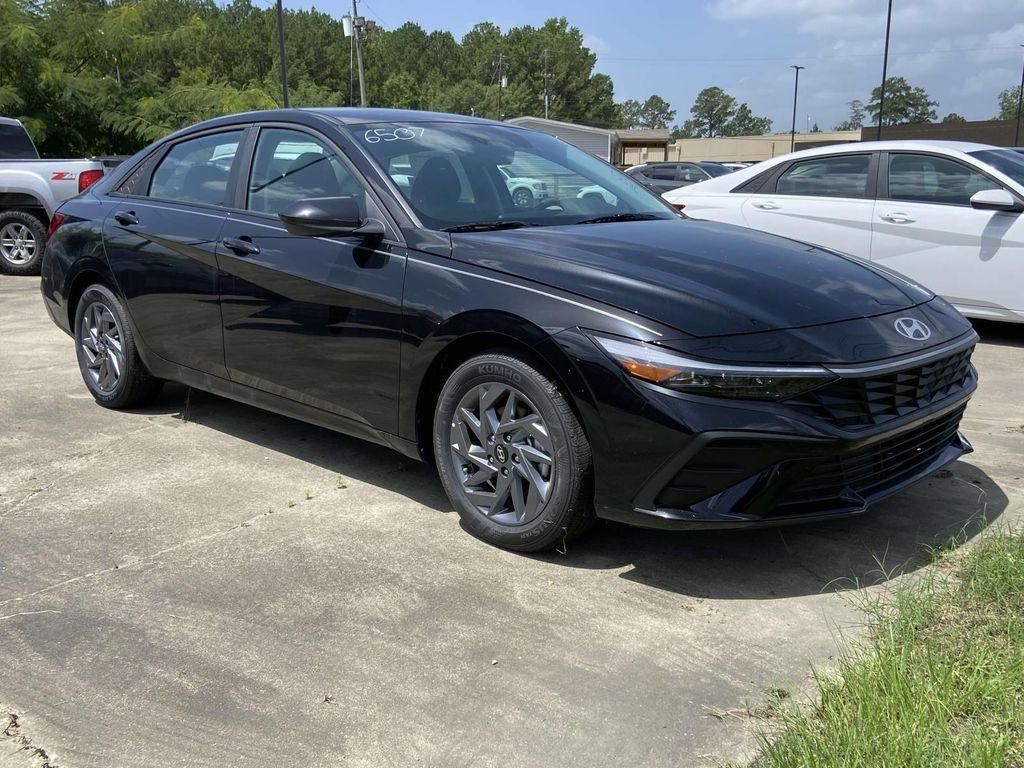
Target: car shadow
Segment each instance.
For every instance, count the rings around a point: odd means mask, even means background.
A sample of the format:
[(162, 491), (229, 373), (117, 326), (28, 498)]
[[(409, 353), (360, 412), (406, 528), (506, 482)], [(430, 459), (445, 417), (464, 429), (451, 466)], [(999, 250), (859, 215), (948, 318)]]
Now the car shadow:
[(880, 503), (862, 515), (833, 521), (774, 528), (664, 532), (608, 523), (585, 540), (570, 545), (565, 554), (549, 553), (540, 558), (575, 568), (622, 569), (621, 578), (663, 590), (708, 599), (776, 599), (876, 585), (930, 564), (934, 548), (964, 543), (980, 533), (1003, 513), (1009, 498), (985, 472), (967, 460), (960, 460), (916, 485)]
[(970, 321), (981, 338), (982, 343), (1024, 348), (1024, 323), (1013, 323), (974, 319)]
[[(621, 571), (620, 577), (649, 587), (706, 599), (776, 599), (875, 585), (930, 563), (929, 549), (971, 539), (1001, 515), (1009, 502), (1001, 487), (967, 457), (857, 517), (829, 522), (764, 529), (668, 532), (636, 528), (614, 523), (601, 523), (587, 536), (569, 544), (565, 550), (529, 556), (539, 561), (572, 568)], [(175, 384), (167, 384), (156, 404), (138, 413), (165, 413), (322, 467), (334, 473), (384, 488), (431, 509), (444, 512), (453, 511), (433, 468), (391, 450), (271, 412)]]

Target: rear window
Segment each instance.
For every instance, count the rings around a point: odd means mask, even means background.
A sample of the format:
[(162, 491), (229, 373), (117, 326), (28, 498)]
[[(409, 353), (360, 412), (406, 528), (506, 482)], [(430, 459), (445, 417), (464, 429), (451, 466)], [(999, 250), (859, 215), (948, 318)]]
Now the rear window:
[(27, 132), (20, 123), (0, 123), (0, 158), (19, 159), (38, 159), (38, 153)]
[(795, 163), (780, 176), (776, 185), (776, 194), (854, 198), (863, 198), (867, 196), (870, 154), (815, 158)]
[(201, 137), (177, 143), (166, 154), (153, 174), (149, 192), (150, 197), (166, 200), (224, 206), (230, 170), (242, 136), (241, 129)]

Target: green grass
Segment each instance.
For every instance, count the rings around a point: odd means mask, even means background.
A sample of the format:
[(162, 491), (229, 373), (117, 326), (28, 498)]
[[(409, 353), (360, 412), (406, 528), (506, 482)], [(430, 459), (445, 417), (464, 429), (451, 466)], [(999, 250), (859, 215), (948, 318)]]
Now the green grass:
[(866, 642), (842, 657), (836, 674), (817, 676), (819, 700), (814, 707), (780, 712), (778, 730), (762, 737), (762, 754), (753, 764), (758, 768), (850, 768), (857, 766), (888, 768), (1024, 768), (1024, 533), (991, 534), (969, 549), (943, 553), (929, 575), (899, 586), (892, 595), (871, 605), (872, 630)]

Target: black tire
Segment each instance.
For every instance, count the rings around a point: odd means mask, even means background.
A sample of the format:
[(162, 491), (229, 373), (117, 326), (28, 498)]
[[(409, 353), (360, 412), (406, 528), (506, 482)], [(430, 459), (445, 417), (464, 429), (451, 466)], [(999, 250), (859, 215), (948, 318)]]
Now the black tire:
[(514, 205), (518, 207), (532, 207), (534, 204), (534, 196), (531, 190), (525, 187), (520, 187), (513, 190), (512, 197)]
[[(31, 254), (26, 256), (25, 251), (20, 245), (16, 247), (12, 244), (5, 247), (0, 241), (0, 273), (19, 276), (39, 275), (41, 264), (47, 227), (44, 221), (32, 213), (21, 210), (0, 211), (0, 233), (4, 233), (6, 227), (8, 233), (18, 230), (29, 237), (19, 237), (18, 240), (25, 241), (31, 239), (31, 244), (26, 244), (31, 250)], [(3, 235), (3, 241), (11, 239)]]
[[(584, 431), (569, 403), (554, 382), (514, 352), (499, 351), (479, 355), (468, 360), (452, 371), (439, 396), (434, 415), (433, 447), (440, 478), (465, 527), (474, 535), (489, 543), (515, 551), (536, 552), (559, 547), (587, 530), (594, 519), (592, 499), (593, 487), (591, 447)], [(540, 511), (535, 518), (513, 523), (499, 522), (486, 514), (468, 497), (464, 481), (475, 469), (459, 456), (453, 446), (453, 440), (459, 441), (456, 411), (465, 398), (474, 398), (482, 385), (488, 387), (495, 384), (516, 392), (521, 407), (540, 415), (550, 446), (550, 471), (546, 500), (535, 507)], [(517, 476), (515, 464), (525, 460), (510, 455), (519, 445), (528, 448), (532, 437), (524, 437), (525, 443), (511, 442), (507, 452), (496, 447), (488, 462), (510, 470), (514, 478), (530, 487), (524, 470)], [(510, 494), (506, 516), (514, 515), (513, 498)]]
[[(150, 374), (140, 358), (131, 325), (120, 301), (107, 287), (101, 284), (93, 284), (86, 288), (75, 307), (75, 344), (80, 371), (87, 387), (98, 404), (113, 409), (138, 407), (150, 403), (158, 394), (163, 382)], [(116, 335), (120, 344), (120, 355), (116, 356), (112, 348), (104, 349), (103, 357), (116, 357), (120, 371), (115, 382), (104, 388), (93, 371), (96, 359), (90, 360), (90, 352), (85, 337), (90, 334), (87, 325), (92, 325), (91, 320), (97, 307), (105, 308), (116, 321)], [(88, 312), (90, 320), (85, 319)]]

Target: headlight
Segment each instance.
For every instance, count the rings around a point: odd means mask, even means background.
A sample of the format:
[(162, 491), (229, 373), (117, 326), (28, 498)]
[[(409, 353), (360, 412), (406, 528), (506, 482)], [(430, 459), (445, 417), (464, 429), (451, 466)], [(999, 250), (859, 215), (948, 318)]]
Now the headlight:
[(835, 374), (820, 366), (782, 366), (730, 365), (698, 360), (645, 343), (612, 339), (606, 337), (592, 336), (605, 352), (632, 376), (672, 389), (695, 394), (746, 399), (777, 400), (811, 390), (838, 378)]

